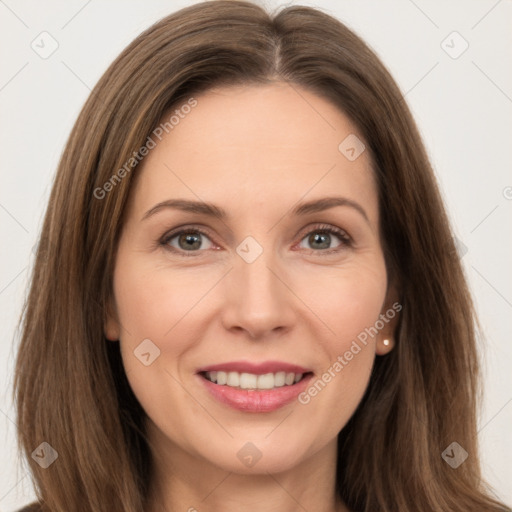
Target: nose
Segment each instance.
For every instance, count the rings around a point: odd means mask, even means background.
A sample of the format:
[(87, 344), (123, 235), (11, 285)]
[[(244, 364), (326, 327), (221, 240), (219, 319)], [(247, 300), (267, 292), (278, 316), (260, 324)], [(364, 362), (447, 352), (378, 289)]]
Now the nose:
[(289, 330), (296, 319), (294, 304), (295, 297), (288, 281), (286, 273), (276, 258), (272, 257), (271, 250), (266, 250), (254, 261), (249, 263), (237, 255), (234, 263), (234, 267), (225, 280), (225, 299), (222, 310), (222, 323), (227, 330), (245, 332), (253, 339), (263, 339)]

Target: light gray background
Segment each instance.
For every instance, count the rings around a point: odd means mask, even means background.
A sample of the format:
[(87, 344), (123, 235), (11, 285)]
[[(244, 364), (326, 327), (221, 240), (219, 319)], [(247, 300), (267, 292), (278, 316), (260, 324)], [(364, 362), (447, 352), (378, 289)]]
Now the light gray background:
[[(295, 2), (316, 6), (344, 21), (367, 41), (386, 64), (403, 91), (417, 121), (435, 169), (461, 248), (461, 256), (486, 334), (481, 346), (485, 375), (484, 405), (479, 422), (484, 475), (508, 504), (512, 503), (512, 443), (509, 437), (512, 423), (511, 344), (512, 304), (512, 175), (511, 171), (512, 115), (512, 5), (510, 0), (448, 1), (436, 0), (336, 1)], [(76, 0), (70, 1), (0, 0), (0, 140), (1, 176), (0, 201), (1, 270), (0, 279), (0, 316), (2, 328), (0, 351), (0, 512), (11, 511), (31, 501), (34, 496), (26, 466), (17, 464), (15, 445), (15, 417), (11, 397), (13, 367), (18, 339), (14, 332), (33, 259), (32, 250), (38, 235), (59, 156), (78, 113), (93, 85), (120, 51), (145, 28), (162, 17), (195, 1), (124, 1)], [(44, 60), (30, 46), (46, 30), (59, 44), (57, 51)], [(456, 30), (470, 45), (458, 58), (452, 58), (444, 49), (456, 54), (464, 42), (449, 34)], [(281, 4), (274, 0), (262, 3), (272, 8)]]

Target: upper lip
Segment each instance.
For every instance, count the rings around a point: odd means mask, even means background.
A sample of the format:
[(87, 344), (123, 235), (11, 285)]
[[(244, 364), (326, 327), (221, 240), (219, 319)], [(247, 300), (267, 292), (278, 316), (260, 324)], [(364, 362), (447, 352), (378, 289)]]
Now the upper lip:
[(197, 373), (212, 371), (231, 371), (241, 373), (248, 373), (257, 375), (261, 375), (269, 373), (276, 373), (282, 371), (287, 373), (304, 374), (312, 371), (301, 366), (280, 361), (266, 361), (258, 363), (246, 361), (233, 361), (229, 362), (221, 363), (198, 368)]

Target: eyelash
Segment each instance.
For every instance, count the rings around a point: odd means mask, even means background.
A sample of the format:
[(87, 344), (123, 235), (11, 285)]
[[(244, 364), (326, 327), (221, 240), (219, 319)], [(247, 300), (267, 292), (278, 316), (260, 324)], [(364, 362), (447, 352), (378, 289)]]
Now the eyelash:
[[(210, 239), (211, 242), (215, 243), (210, 233), (206, 230), (198, 226), (191, 225), (169, 233), (166, 233), (158, 243), (166, 250), (183, 257), (196, 257), (204, 250), (190, 251), (179, 250), (169, 245), (170, 240), (182, 234), (200, 234)], [(353, 241), (345, 231), (326, 224), (321, 224), (314, 226), (300, 238), (299, 243), (308, 235), (313, 233), (332, 234), (338, 237), (341, 242), (340, 246), (332, 249), (318, 250), (309, 250), (315, 253), (319, 253), (324, 256), (339, 252), (348, 247), (352, 247)]]

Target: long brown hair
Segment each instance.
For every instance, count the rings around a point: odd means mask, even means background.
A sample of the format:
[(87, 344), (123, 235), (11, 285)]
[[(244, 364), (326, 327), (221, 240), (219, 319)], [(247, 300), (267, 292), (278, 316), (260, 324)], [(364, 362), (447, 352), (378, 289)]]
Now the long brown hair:
[[(369, 47), (341, 22), (316, 9), (301, 6), (287, 7), (271, 15), (257, 5), (241, 1), (215, 1), (196, 4), (166, 17), (137, 37), (119, 56), (98, 82), (80, 113), (61, 158), (43, 226), (29, 293), (20, 320), (22, 335), (17, 359), (14, 388), (18, 418), (19, 446), (29, 463), (43, 511), (141, 512), (146, 502), (152, 466), (144, 428), (144, 412), (132, 392), (123, 369), (118, 344), (106, 341), (103, 326), (112, 291), (113, 265), (125, 207), (138, 168), (134, 165), (105, 193), (98, 193), (144, 144), (166, 111), (215, 85), (268, 83), (277, 80), (299, 85), (332, 101), (356, 124), (370, 151), (379, 188), (380, 218), (388, 272), (397, 282), (403, 307), (395, 349), (387, 356), (377, 358), (365, 397), (339, 436), (337, 492), (350, 509), (359, 512), (505, 511), (505, 507), (493, 499), (481, 478), (477, 448), (476, 414), (479, 395), (474, 310), (431, 166), (410, 111), (390, 74)], [(44, 440), (59, 453), (57, 461), (44, 470), (30, 455)], [(443, 460), (441, 453), (455, 440), (470, 456), (455, 470)]]

